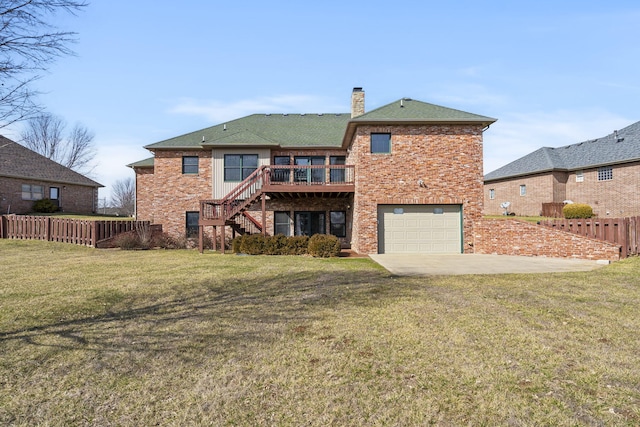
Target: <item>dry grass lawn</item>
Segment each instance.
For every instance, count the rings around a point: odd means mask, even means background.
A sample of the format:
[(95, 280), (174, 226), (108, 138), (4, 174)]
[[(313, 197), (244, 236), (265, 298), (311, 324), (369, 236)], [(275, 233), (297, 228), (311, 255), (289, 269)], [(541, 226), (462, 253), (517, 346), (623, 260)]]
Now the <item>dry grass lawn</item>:
[(0, 424), (20, 426), (304, 426), (421, 426), (425, 425), (596, 426), (640, 426), (640, 258), (629, 259), (592, 272), (534, 275), (467, 276), (395, 278), (367, 259), (315, 259), (303, 257), (249, 257), (190, 251), (103, 251), (56, 243), (0, 240)]

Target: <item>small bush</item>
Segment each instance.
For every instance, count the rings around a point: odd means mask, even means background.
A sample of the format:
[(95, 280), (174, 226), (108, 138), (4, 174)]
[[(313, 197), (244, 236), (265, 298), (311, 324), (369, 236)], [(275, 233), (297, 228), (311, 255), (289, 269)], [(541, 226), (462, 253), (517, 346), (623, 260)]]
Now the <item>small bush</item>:
[(34, 212), (43, 213), (53, 213), (58, 211), (58, 206), (51, 200), (47, 198), (35, 201), (32, 208)]
[(163, 233), (152, 236), (152, 246), (161, 248), (166, 249), (183, 249), (187, 248), (188, 244), (186, 237), (175, 237), (164, 232)]
[(268, 237), (265, 239), (264, 254), (271, 255), (287, 255), (287, 237), (281, 234), (277, 235)]
[(315, 257), (321, 257), (325, 258), (330, 257), (335, 257), (339, 256), (341, 249), (340, 241), (336, 236), (323, 234), (316, 234), (309, 239), (308, 246), (308, 253)]
[(304, 255), (308, 254), (308, 250), (309, 238), (308, 236), (292, 236), (287, 239), (287, 243), (286, 254), (291, 255)]
[(265, 237), (260, 234), (255, 234), (251, 235), (245, 235), (240, 246), (240, 252), (250, 255), (259, 255), (264, 253), (265, 245)]
[(563, 214), (564, 218), (569, 219), (590, 218), (594, 217), (592, 207), (586, 204), (575, 203), (571, 203), (573, 204), (568, 204), (563, 207)]
[(117, 235), (114, 241), (115, 245), (121, 249), (125, 250), (144, 249), (148, 249), (149, 246), (145, 246), (145, 245), (141, 240), (138, 234), (134, 232), (128, 232)]
[(241, 252), (241, 248), (243, 240), (245, 236), (243, 235), (238, 235), (232, 240), (231, 245), (232, 252), (237, 254)]

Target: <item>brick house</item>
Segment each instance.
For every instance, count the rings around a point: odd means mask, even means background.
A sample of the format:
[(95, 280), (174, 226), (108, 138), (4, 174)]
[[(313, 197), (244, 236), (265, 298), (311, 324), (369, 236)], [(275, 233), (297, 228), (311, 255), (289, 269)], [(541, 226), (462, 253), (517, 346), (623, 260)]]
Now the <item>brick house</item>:
[(102, 185), (27, 148), (0, 135), (0, 214), (24, 214), (33, 212), (33, 205), (36, 200), (47, 198), (58, 204), (60, 211), (84, 214), (94, 213), (97, 207), (98, 195), (98, 190)]
[(332, 234), (340, 238), (344, 246), (360, 253), (473, 252), (473, 226), (482, 214), (482, 133), (495, 119), (405, 98), (365, 113), (363, 89), (355, 88), (352, 93), (351, 113), (325, 114), (255, 114), (146, 146), (155, 156), (129, 165), (136, 173), (136, 213), (138, 219), (161, 223), (165, 231), (175, 235), (197, 236), (200, 231), (226, 237), (229, 232), (295, 235)]
[(640, 186), (640, 121), (629, 126), (603, 137), (557, 148), (543, 147), (492, 172), (485, 175), (484, 194), (485, 215), (499, 215), (505, 211), (499, 206), (504, 202), (510, 202), (509, 210), (519, 215), (541, 216), (543, 203), (562, 203), (566, 201), (589, 204), (598, 217), (623, 217), (640, 215), (640, 197), (638, 193)]

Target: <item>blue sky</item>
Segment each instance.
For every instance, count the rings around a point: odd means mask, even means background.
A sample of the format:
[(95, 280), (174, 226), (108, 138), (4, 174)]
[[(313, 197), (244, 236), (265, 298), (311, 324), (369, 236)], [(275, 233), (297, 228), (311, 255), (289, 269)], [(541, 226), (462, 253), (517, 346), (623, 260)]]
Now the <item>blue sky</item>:
[[(142, 146), (253, 113), (310, 113), (349, 112), (352, 87), (364, 87), (367, 111), (404, 97), (408, 97), (499, 119), (484, 135), (484, 168), (487, 173), (542, 146), (556, 147), (602, 136), (640, 120), (640, 46), (637, 28), (640, 18), (640, 4), (636, 1), (433, 1), (251, 1), (96, 0), (76, 17), (59, 17), (59, 28), (78, 32), (77, 56), (59, 59), (37, 83), (46, 109), (71, 123), (80, 122), (95, 132), (100, 161), (93, 178), (105, 185), (100, 197), (110, 197), (109, 187), (115, 180), (134, 176), (126, 164), (151, 156)], [(4, 133), (11, 138), (19, 129), (15, 128)]]

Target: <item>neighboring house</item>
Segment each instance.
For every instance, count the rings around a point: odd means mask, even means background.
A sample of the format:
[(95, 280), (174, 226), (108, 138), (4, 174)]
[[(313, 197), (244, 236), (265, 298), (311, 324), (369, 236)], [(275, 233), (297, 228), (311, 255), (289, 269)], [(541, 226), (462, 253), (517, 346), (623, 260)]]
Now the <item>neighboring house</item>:
[(543, 203), (562, 203), (567, 201), (589, 204), (598, 217), (620, 217), (640, 215), (640, 121), (604, 137), (557, 148), (543, 147), (490, 173), (485, 175), (484, 194), (485, 215), (499, 215), (505, 211), (499, 206), (505, 202), (510, 202), (509, 211), (519, 215), (541, 216)]
[(199, 224), (219, 236), (227, 236), (229, 231), (292, 235), (334, 234), (340, 238), (343, 245), (359, 253), (473, 252), (473, 223), (482, 216), (482, 133), (495, 119), (405, 98), (366, 113), (364, 109), (364, 93), (360, 87), (352, 91), (351, 113), (325, 114), (255, 114), (146, 146), (155, 157), (129, 165), (136, 173), (136, 218), (162, 224), (165, 231), (175, 235), (198, 236)]
[(14, 213), (19, 215), (33, 212), (33, 205), (36, 200), (47, 198), (58, 204), (60, 211), (87, 214), (97, 211), (98, 190), (102, 185), (31, 150), (0, 135), (0, 214)]

